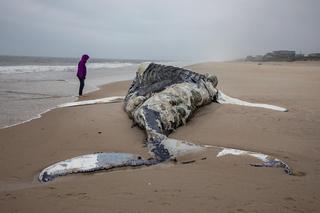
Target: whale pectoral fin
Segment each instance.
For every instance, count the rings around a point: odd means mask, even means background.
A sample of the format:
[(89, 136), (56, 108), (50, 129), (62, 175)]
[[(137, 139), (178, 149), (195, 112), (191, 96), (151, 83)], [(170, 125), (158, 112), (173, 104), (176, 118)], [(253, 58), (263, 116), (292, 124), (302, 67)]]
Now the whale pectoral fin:
[(80, 101), (65, 103), (57, 106), (60, 108), (67, 107), (83, 106), (87, 105), (102, 104), (111, 103), (122, 102), (124, 100), (124, 96), (113, 96), (111, 97), (107, 97), (99, 99), (88, 100), (82, 101)]
[(288, 109), (281, 107), (273, 105), (260, 103), (252, 103), (235, 98), (228, 96), (219, 90), (216, 96), (215, 101), (221, 104), (230, 104), (244, 106), (251, 107), (255, 107), (269, 109), (277, 111), (286, 112), (288, 112)]

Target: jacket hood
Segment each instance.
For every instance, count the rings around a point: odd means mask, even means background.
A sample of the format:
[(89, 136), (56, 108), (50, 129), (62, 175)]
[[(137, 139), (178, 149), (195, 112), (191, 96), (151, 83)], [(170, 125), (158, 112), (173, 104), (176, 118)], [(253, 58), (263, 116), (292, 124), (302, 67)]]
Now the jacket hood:
[(81, 61), (86, 62), (90, 57), (86, 54), (84, 54), (83, 56), (82, 54)]

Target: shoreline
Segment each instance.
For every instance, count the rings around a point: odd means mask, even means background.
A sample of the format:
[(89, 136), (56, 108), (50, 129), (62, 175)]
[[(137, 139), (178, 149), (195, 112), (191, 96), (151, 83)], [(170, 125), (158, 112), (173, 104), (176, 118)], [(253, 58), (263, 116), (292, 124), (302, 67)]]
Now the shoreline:
[[(98, 152), (122, 152), (138, 154), (145, 158), (151, 157), (143, 144), (145, 137), (144, 131), (136, 127), (132, 127), (132, 122), (123, 110), (122, 103), (101, 104), (66, 108), (57, 108), (30, 122), (0, 130), (1, 141), (0, 146), (0, 165), (2, 169), (0, 180), (2, 188), (0, 192), (0, 205), (4, 211), (36, 212), (40, 207), (49, 212), (65, 211), (72, 212), (100, 212), (106, 209), (111, 212), (146, 212), (150, 208), (157, 212), (211, 212), (215, 210), (219, 212), (272, 212), (276, 211), (287, 212), (297, 211), (316, 212), (320, 207), (319, 203), (320, 153), (320, 122), (320, 98), (316, 95), (319, 90), (320, 67), (313, 65), (261, 65), (238, 62), (208, 62), (186, 67), (200, 73), (211, 72), (218, 76), (218, 88), (227, 94), (247, 101), (267, 103), (287, 107), (290, 112), (279, 112), (258, 108), (212, 104), (200, 108), (189, 122), (172, 133), (170, 137), (198, 144), (234, 148), (265, 153), (286, 161), (301, 176), (287, 176), (279, 169), (249, 167), (250, 158), (225, 157), (218, 160), (214, 154), (207, 153), (205, 160), (200, 160), (187, 164), (182, 164), (178, 162), (134, 169), (126, 169), (86, 174), (77, 174), (58, 178), (54, 181), (46, 184), (34, 182), (35, 178), (43, 168), (56, 162), (80, 155)], [(88, 94), (82, 100), (101, 98), (107, 96), (125, 95), (131, 81), (120, 81), (101, 86), (99, 90)]]
[[(67, 103), (70, 103), (68, 102), (64, 102), (66, 103), (62, 103), (54, 107), (48, 109), (44, 111), (39, 114), (38, 114), (30, 119), (14, 124), (5, 126), (4, 127), (0, 127), (0, 130), (16, 126), (22, 124), (30, 122), (34, 120), (39, 119), (43, 116), (42, 115), (47, 113), (53, 110), (60, 108), (59, 105)], [(109, 84), (120, 82), (123, 82), (120, 80), (118, 81), (111, 82), (101, 85), (95, 87), (97, 88), (85, 92), (83, 97), (75, 96), (73, 96), (69, 97), (74, 99), (73, 103), (74, 102), (84, 100), (85, 100), (86, 95), (99, 91), (101, 88)]]
[[(35, 72), (21, 73), (0, 74), (1, 78), (1, 102), (0, 109), (2, 112), (0, 118), (1, 122), (0, 123), (1, 128), (15, 125), (37, 118), (43, 113), (56, 107), (57, 105), (68, 102), (75, 101), (79, 86), (78, 80), (72, 70), (62, 71), (50, 71), (36, 72), (38, 68), (42, 66), (34, 66), (33, 70)], [(85, 93), (96, 91), (99, 87), (101, 85), (111, 82), (125, 80), (130, 80), (133, 76), (137, 65), (133, 65), (121, 64), (122, 67), (114, 68), (109, 64), (107, 64), (109, 68), (102, 69), (98, 68), (90, 68), (90, 75), (86, 82)]]

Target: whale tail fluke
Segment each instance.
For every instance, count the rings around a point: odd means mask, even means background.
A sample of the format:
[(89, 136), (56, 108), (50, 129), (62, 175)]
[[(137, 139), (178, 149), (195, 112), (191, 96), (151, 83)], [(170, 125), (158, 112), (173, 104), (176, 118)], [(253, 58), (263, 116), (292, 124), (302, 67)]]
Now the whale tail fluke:
[(288, 164), (281, 160), (273, 157), (269, 155), (261, 153), (254, 152), (243, 150), (228, 148), (221, 147), (221, 149), (217, 155), (218, 158), (221, 157), (229, 155), (238, 156), (248, 156), (253, 157), (263, 162), (260, 164), (248, 164), (255, 167), (267, 167), (278, 168), (282, 168), (286, 174), (290, 175), (294, 174), (293, 173), (292, 169), (288, 166)]
[[(37, 179), (42, 183), (54, 180), (56, 177), (61, 176), (78, 173), (92, 172), (102, 170), (108, 170), (116, 168), (120, 168), (146, 166), (150, 166), (158, 164), (162, 162), (173, 160), (177, 160), (177, 158), (183, 159), (182, 163), (187, 160), (194, 154), (204, 153), (204, 151), (208, 151), (212, 152), (214, 148), (217, 158), (223, 157), (228, 155), (241, 156), (251, 156), (263, 162), (260, 164), (248, 164), (255, 167), (265, 167), (282, 168), (288, 176), (294, 174), (288, 164), (283, 161), (268, 155), (260, 153), (236, 149), (220, 147), (208, 145), (198, 145), (184, 141), (168, 138), (159, 143), (159, 147), (148, 144), (154, 149), (158, 149), (161, 147), (160, 151), (164, 149), (170, 151), (167, 153), (171, 158), (159, 159), (159, 156), (153, 156), (156, 158), (144, 159), (137, 155), (126, 153), (99, 153), (84, 155), (58, 162), (42, 170)], [(152, 153), (157, 153), (157, 151), (151, 150)], [(187, 159), (183, 157), (187, 155)]]
[(42, 170), (37, 179), (41, 182), (47, 182), (52, 180), (59, 176), (64, 176), (70, 174), (79, 173), (92, 172), (102, 170), (106, 170), (123, 167), (127, 167), (150, 166), (158, 163), (158, 161), (154, 159), (148, 159), (146, 160), (137, 155), (126, 153), (96, 153), (94, 154), (83, 155), (62, 161), (56, 163)]

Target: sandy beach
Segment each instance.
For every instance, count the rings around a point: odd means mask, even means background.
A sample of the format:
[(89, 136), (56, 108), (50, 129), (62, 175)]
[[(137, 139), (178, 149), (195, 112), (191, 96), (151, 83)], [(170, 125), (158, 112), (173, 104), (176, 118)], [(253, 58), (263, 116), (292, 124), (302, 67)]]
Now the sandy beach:
[[(122, 103), (103, 104), (55, 109), (30, 122), (0, 130), (0, 212), (7, 212), (170, 212), (320, 212), (320, 110), (320, 63), (314, 62), (271, 63), (235, 62), (213, 62), (193, 65), (187, 68), (200, 73), (215, 73), (219, 81), (218, 88), (227, 95), (251, 102), (267, 103), (288, 108), (289, 112), (279, 112), (265, 109), (213, 103), (199, 109), (191, 120), (184, 126), (177, 129), (170, 137), (189, 141), (198, 144), (204, 144), (235, 148), (265, 153), (286, 161), (294, 170), (295, 175), (291, 176), (285, 174), (281, 169), (269, 168), (257, 168), (247, 165), (253, 161), (248, 158), (230, 157), (216, 158), (215, 154), (206, 153), (206, 159), (187, 164), (172, 162), (149, 167), (144, 167), (133, 169), (120, 169), (87, 174), (77, 174), (58, 178), (51, 182), (43, 184), (38, 182), (37, 177), (42, 169), (56, 162), (80, 155), (98, 152), (122, 152), (138, 154), (146, 158), (150, 157), (144, 144), (145, 134), (143, 130), (132, 126), (132, 122), (124, 111)], [(86, 100), (126, 94), (131, 81), (122, 81), (101, 86), (100, 90), (88, 94), (79, 100)]]

